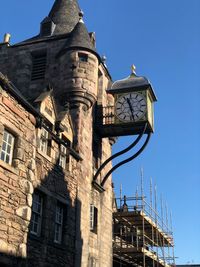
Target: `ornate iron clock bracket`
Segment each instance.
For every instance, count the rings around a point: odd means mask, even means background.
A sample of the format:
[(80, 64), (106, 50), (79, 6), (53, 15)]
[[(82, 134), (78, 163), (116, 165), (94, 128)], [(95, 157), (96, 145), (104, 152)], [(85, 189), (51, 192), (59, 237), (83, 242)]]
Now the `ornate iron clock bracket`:
[(103, 187), (109, 176), (117, 169), (121, 166), (129, 162), (134, 159), (144, 150), (148, 143), (150, 139), (151, 135), (151, 133), (148, 133), (147, 137), (143, 145), (142, 146), (135, 154), (128, 158), (120, 162), (110, 169), (104, 177), (100, 185), (96, 181), (99, 175), (106, 165), (114, 159), (125, 153), (129, 151), (136, 146), (143, 136), (145, 132), (147, 127), (147, 123), (146, 122), (142, 131), (139, 135), (134, 142), (125, 149), (121, 150), (121, 151), (116, 153), (106, 160), (99, 168), (94, 176), (93, 180), (93, 184), (96, 189), (101, 192), (105, 191)]

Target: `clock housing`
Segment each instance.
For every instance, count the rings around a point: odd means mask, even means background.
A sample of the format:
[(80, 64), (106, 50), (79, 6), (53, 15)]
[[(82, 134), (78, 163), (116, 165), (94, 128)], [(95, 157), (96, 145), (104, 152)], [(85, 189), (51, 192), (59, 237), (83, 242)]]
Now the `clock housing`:
[(145, 125), (147, 126), (145, 133), (154, 132), (154, 103), (157, 99), (151, 84), (147, 78), (135, 75), (134, 68), (132, 74), (128, 78), (114, 82), (111, 87), (111, 88), (107, 90), (107, 94), (112, 94), (114, 97), (114, 106), (112, 111), (106, 112), (102, 111), (103, 115), (103, 121), (101, 127), (97, 128), (103, 137), (118, 136), (130, 135), (139, 134), (143, 132)]

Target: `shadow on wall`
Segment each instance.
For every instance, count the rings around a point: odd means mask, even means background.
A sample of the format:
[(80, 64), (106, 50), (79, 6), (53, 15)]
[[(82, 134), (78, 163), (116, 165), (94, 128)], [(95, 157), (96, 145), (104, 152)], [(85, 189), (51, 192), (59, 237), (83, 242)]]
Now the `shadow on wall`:
[(81, 204), (76, 196), (76, 192), (73, 192), (74, 199), (69, 194), (76, 186), (72, 176), (68, 175), (66, 181), (66, 175), (58, 164), (55, 164), (51, 170), (42, 179), (42, 176), (45, 171), (45, 165), (42, 159), (37, 159), (37, 163), (38, 179), (41, 178), (41, 185), (34, 189), (31, 221), (28, 227), (26, 254), (25, 258), (14, 257), (6, 254), (0, 253), (0, 267), (46, 267), (54, 267), (58, 266), (73, 267), (81, 267), (82, 245), (82, 241), (80, 229), (80, 222)]

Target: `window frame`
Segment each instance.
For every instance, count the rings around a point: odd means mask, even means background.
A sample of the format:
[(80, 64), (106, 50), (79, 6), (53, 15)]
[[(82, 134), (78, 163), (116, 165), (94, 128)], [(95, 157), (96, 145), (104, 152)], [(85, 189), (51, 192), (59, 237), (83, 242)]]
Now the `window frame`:
[(40, 142), (39, 147), (40, 151), (44, 153), (45, 154), (47, 154), (48, 150), (48, 144), (49, 134), (47, 130), (43, 127), (41, 128), (40, 137)]
[(52, 146), (51, 142), (52, 140), (50, 130), (51, 132), (51, 125), (48, 127), (47, 125), (46, 127), (42, 126), (38, 134), (39, 141), (38, 146), (39, 151), (41, 152), (43, 156), (46, 156), (50, 158), (51, 156), (51, 150)]
[(88, 61), (88, 54), (86, 54), (81, 52), (79, 53), (78, 54), (79, 62), (87, 63)]
[[(14, 151), (15, 147), (16, 137), (12, 132), (5, 128), (3, 132), (2, 142), (0, 152), (0, 159), (7, 164), (12, 165), (14, 155)], [(7, 134), (6, 141), (5, 138), (5, 134)], [(9, 138), (11, 138), (11, 142), (9, 142)], [(8, 149), (10, 146), (10, 150), (8, 153)], [(8, 160), (7, 162), (7, 158), (8, 156)], [(4, 148), (5, 145), (5, 150)], [(4, 153), (4, 157), (3, 155)]]
[[(63, 240), (63, 233), (64, 217), (64, 208), (63, 204), (58, 201), (57, 200), (56, 209), (55, 215), (54, 228), (54, 243), (58, 244), (62, 244)], [(60, 211), (62, 212), (59, 212)], [(58, 219), (59, 218), (61, 219)]]
[(61, 144), (60, 145), (59, 160), (59, 166), (63, 168), (64, 169), (66, 168), (67, 160), (67, 147), (65, 145)]
[[(44, 196), (39, 192), (34, 192), (33, 194), (33, 198), (32, 211), (30, 223), (30, 233), (35, 236), (39, 237), (41, 236), (42, 224), (43, 218), (43, 214)], [(38, 211), (34, 210), (34, 205), (35, 203), (40, 205), (40, 210)], [(37, 196), (40, 200), (40, 202), (36, 201), (34, 201), (34, 197), (36, 197)], [(34, 231), (34, 226), (37, 225), (37, 231)], [(36, 217), (40, 219), (39, 220), (37, 223), (35, 220)], [(38, 209), (38, 206), (37, 207)]]

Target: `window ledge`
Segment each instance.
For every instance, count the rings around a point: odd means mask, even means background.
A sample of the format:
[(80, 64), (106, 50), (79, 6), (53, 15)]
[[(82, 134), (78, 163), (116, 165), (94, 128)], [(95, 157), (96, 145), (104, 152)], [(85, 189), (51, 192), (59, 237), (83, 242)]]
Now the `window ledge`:
[(5, 162), (1, 160), (0, 161), (0, 166), (5, 169), (17, 175), (19, 175), (19, 170), (16, 169), (12, 166)]
[(50, 244), (55, 248), (58, 249), (65, 251), (66, 250), (66, 246), (65, 245), (63, 242), (59, 243), (58, 243), (54, 241)]
[(34, 240), (35, 241), (42, 242), (43, 240), (43, 238), (42, 237), (35, 234), (31, 232), (29, 232), (29, 235), (30, 239)]
[(92, 236), (97, 236), (98, 232), (97, 234), (97, 230), (91, 230), (90, 228), (90, 234), (91, 232)]
[(37, 152), (46, 159), (50, 162), (52, 162), (52, 158), (43, 152), (41, 150), (37, 149)]

